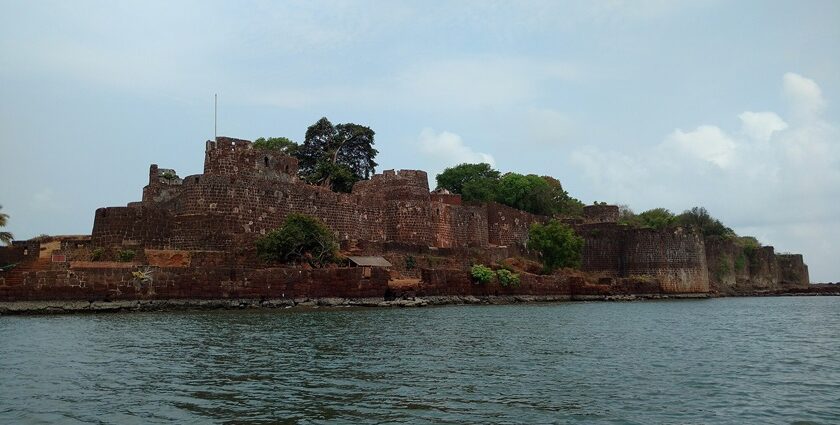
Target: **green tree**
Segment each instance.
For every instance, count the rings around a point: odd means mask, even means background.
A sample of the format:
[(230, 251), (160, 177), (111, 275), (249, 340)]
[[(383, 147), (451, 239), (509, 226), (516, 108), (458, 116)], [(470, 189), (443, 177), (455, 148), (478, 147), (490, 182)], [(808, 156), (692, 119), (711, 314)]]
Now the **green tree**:
[(556, 211), (556, 206), (554, 202), (554, 190), (548, 182), (543, 178), (533, 174), (525, 175), (514, 173), (507, 173), (500, 178), (497, 196), (497, 201), (508, 206), (535, 214), (544, 215), (553, 215)]
[(676, 223), (682, 226), (693, 228), (705, 237), (711, 237), (731, 238), (736, 236), (734, 231), (730, 228), (726, 226), (720, 221), (711, 216), (705, 208), (701, 207), (695, 207), (684, 212), (676, 217)]
[(544, 270), (549, 273), (558, 268), (568, 267), (573, 268), (580, 267), (584, 241), (582, 237), (578, 236), (572, 228), (556, 220), (552, 220), (545, 224), (535, 223), (530, 227), (528, 247), (538, 252), (541, 257)]
[(261, 259), (268, 262), (291, 263), (306, 262), (314, 267), (321, 267), (336, 260), (338, 247), (334, 235), (330, 229), (316, 218), (302, 214), (292, 213), (286, 219), (282, 225), (261, 238), (256, 243), (257, 253)]
[[(0, 234), (0, 242), (1, 242), (9, 246), (14, 238), (11, 232), (1, 231)], [(6, 227), (9, 216), (7, 214), (0, 212), (0, 228)], [(2, 210), (2, 206), (0, 206), (0, 210)]]
[(551, 193), (552, 203), (554, 204), (553, 213), (569, 217), (577, 217), (582, 216), (584, 204), (579, 200), (569, 195), (567, 191), (565, 191), (560, 181), (550, 176), (541, 176), (548, 183), (551, 188)]
[(464, 163), (459, 165), (445, 169), (442, 173), (437, 175), (437, 188), (448, 189), (451, 193), (464, 195), (464, 187), (470, 182), (476, 181), (485, 183), (498, 180), (500, 176), (499, 172), (486, 163), (471, 164)]
[[(640, 221), (638, 217), (630, 207), (626, 205), (619, 205), (619, 214), (618, 223), (634, 227), (640, 226)], [(597, 201), (596, 203), (593, 205), (597, 205)]]
[(373, 146), (375, 132), (368, 127), (350, 123), (333, 125), (325, 116), (308, 128), (303, 144), (298, 147), (296, 155), (299, 161), (299, 173), (304, 180), (310, 183), (332, 188), (337, 191), (349, 192), (355, 182), (364, 179), (368, 179), (375, 171), (377, 164), (374, 159), (378, 152)]
[(294, 157), (299, 147), (299, 145), (293, 141), (285, 137), (267, 138), (260, 137), (253, 142), (253, 148), (264, 149), (281, 152)]
[(637, 217), (641, 226), (657, 229), (663, 229), (671, 226), (676, 223), (676, 216), (667, 209), (663, 208), (656, 208), (640, 213)]

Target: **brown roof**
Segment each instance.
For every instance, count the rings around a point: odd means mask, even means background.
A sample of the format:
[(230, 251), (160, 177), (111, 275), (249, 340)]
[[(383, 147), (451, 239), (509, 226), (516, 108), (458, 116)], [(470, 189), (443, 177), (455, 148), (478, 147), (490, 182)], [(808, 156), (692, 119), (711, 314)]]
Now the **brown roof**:
[(393, 265), (381, 256), (349, 256), (348, 259), (354, 264), (358, 266), (388, 267)]

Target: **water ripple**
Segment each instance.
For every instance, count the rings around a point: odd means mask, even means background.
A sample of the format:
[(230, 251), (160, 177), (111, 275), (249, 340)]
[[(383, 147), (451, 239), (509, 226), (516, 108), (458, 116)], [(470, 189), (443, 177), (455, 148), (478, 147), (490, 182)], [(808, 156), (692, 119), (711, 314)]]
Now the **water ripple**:
[(719, 423), (840, 424), (840, 306), (837, 298), (803, 297), (609, 303), (571, 303), (505, 306), (459, 306), (419, 309), (344, 309), (181, 312), (0, 318), (0, 423), (92, 423), (101, 424), (194, 423), (242, 424), (403, 423), (494, 423), (714, 424)]

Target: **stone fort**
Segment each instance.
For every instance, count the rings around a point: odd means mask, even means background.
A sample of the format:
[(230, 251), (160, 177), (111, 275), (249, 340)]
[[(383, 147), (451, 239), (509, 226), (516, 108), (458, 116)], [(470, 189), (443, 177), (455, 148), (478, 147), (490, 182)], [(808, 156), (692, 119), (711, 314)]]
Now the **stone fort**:
[[(548, 219), (496, 203), (468, 205), (457, 195), (429, 191), (427, 172), (416, 170), (389, 170), (357, 183), (349, 194), (339, 193), (297, 180), (297, 159), (279, 152), (255, 148), (250, 141), (223, 137), (206, 142), (204, 173), (181, 178), (173, 170), (150, 166), (148, 185), (143, 188), (142, 200), (123, 207), (100, 208), (96, 212), (91, 242), (93, 246), (139, 246), (156, 249), (229, 251), (235, 248), (252, 246), (256, 239), (279, 226), (289, 213), (302, 213), (317, 217), (335, 232), (343, 247), (362, 245), (430, 248), (452, 253), (476, 252), (526, 247), (530, 224)], [(709, 282), (703, 239), (692, 232), (630, 229), (617, 225), (618, 208), (610, 205), (585, 206), (584, 218), (570, 222), (586, 240), (582, 270), (614, 276), (650, 275), (661, 279), (675, 292), (708, 292)]]
[[(619, 207), (612, 205), (585, 206), (582, 218), (563, 218), (584, 240), (581, 269), (541, 275), (525, 266), (539, 259), (527, 246), (530, 225), (550, 219), (495, 203), (466, 203), (457, 195), (441, 191), (430, 192), (427, 173), (417, 170), (388, 170), (355, 184), (350, 193), (339, 193), (298, 180), (298, 159), (275, 151), (258, 148), (246, 140), (220, 137), (205, 143), (204, 173), (181, 177), (173, 170), (151, 165), (141, 200), (124, 206), (97, 209), (92, 234), (16, 241), (13, 246), (0, 248), (0, 265), (15, 264), (11, 271), (0, 272), (0, 301), (68, 300), (94, 308), (97, 302), (122, 300), (223, 299), (274, 300), (281, 303), (320, 297), (337, 297), (350, 299), (425, 296), (544, 296), (562, 299), (599, 299), (619, 295), (666, 296), (706, 296), (711, 293), (733, 295), (776, 291), (808, 286), (808, 270), (800, 254), (776, 254), (771, 246), (748, 252), (731, 240), (707, 240), (690, 229), (676, 228), (657, 230), (619, 225)], [(335, 233), (344, 255), (383, 257), (392, 267), (365, 271), (354, 267), (315, 268), (263, 265), (256, 256), (255, 241), (280, 226), (289, 213), (302, 213), (319, 218)], [(467, 271), (472, 264), (497, 265), (508, 260), (524, 264), (521, 285), (502, 287), (498, 282), (476, 286)], [(129, 251), (137, 255), (127, 261), (118, 254)]]

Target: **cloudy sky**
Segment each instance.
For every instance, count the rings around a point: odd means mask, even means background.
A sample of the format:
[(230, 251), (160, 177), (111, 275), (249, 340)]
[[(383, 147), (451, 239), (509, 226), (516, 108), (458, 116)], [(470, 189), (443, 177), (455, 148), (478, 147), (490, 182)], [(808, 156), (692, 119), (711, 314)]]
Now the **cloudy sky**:
[(419, 168), (434, 173), (460, 162), (487, 161), (501, 170), (547, 174), (559, 178), (570, 193), (586, 202), (599, 201), (630, 205), (637, 212), (660, 206), (676, 212), (701, 204), (741, 234), (754, 235), (779, 251), (804, 252), (813, 281), (840, 281), (840, 39), (840, 1), (655, 1), (379, 2), (45, 1), (1, 1), (0, 23), (0, 203), (10, 216), (9, 228), (20, 240), (40, 234), (90, 233), (95, 208), (139, 200), (150, 162), (175, 169), (182, 175), (201, 173), (204, 141), (213, 136), (213, 93), (219, 93), (219, 134), (248, 139), (264, 136), (285, 136), (302, 141), (306, 127), (325, 115), (332, 121), (366, 124), (375, 130), (381, 168)]

